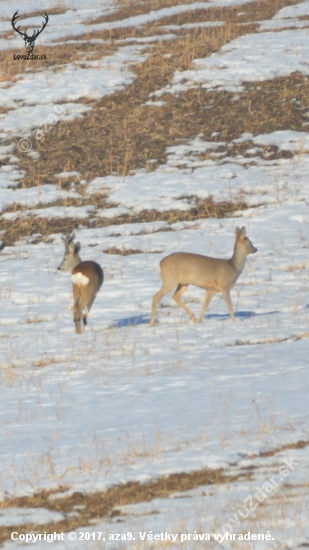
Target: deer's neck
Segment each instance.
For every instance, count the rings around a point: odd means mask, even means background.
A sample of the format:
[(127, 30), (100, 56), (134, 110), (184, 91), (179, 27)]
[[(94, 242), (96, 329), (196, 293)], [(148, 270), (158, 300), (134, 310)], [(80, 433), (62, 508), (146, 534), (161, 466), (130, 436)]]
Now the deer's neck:
[(239, 276), (241, 272), (242, 272), (245, 266), (247, 256), (244, 252), (241, 247), (237, 246), (237, 243), (235, 243), (235, 246), (233, 255), (231, 259), (231, 263), (235, 269), (238, 273)]
[(71, 270), (73, 271), (74, 268), (82, 262), (81, 258), (78, 256), (77, 256), (72, 263), (72, 267)]

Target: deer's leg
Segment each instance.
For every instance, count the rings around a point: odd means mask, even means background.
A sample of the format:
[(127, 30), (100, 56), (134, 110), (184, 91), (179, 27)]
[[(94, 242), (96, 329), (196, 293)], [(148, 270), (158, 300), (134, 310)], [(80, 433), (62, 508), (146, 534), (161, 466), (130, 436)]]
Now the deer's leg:
[(222, 296), (226, 303), (231, 317), (232, 321), (235, 322), (235, 317), (234, 315), (232, 302), (230, 296), (229, 290), (221, 290), (221, 292)]
[(175, 284), (173, 284), (173, 286), (168, 285), (163, 283), (163, 284), (160, 290), (154, 295), (152, 303), (151, 316), (150, 323), (150, 327), (154, 326), (155, 316), (156, 309), (158, 304), (163, 297), (174, 288)]
[[(94, 300), (95, 296), (89, 301), (89, 298), (87, 290), (87, 286), (81, 286), (73, 285), (73, 295), (75, 299), (74, 306), (75, 317), (81, 321), (83, 321), (83, 325), (86, 326), (87, 324), (87, 317)], [(75, 293), (74, 292), (75, 287), (77, 287)], [(79, 333), (83, 331), (81, 328)]]
[(76, 334), (82, 334), (83, 330), (82, 331), (81, 320), (80, 318), (74, 318), (75, 328)]
[(197, 319), (195, 323), (199, 323), (206, 311), (212, 298), (218, 291), (214, 289), (212, 289), (206, 291), (200, 314)]
[(83, 316), (83, 322), (86, 327), (87, 324), (87, 318), (90, 312), (92, 306), (96, 297), (96, 294), (94, 294), (90, 301), (88, 303), (85, 307), (85, 314)]
[(179, 307), (181, 307), (187, 314), (195, 323), (198, 322), (196, 318), (189, 308), (185, 305), (181, 299), (181, 297), (184, 292), (188, 286), (188, 284), (179, 284), (173, 296), (173, 298)]
[(78, 305), (78, 303), (76, 304), (74, 304), (74, 317), (75, 329), (77, 334), (81, 334), (82, 333), (81, 318), (82, 318), (81, 311)]
[(77, 334), (81, 334), (82, 332), (81, 320), (82, 316), (82, 310), (80, 307), (81, 296), (80, 289), (77, 284), (73, 284), (73, 292), (74, 304), (73, 308), (74, 316), (75, 329)]

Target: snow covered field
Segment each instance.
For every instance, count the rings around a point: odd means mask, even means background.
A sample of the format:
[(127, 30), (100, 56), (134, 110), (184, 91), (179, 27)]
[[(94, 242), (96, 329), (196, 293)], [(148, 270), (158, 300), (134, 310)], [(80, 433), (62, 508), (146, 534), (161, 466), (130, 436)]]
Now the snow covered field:
[[(164, 497), (117, 507), (117, 513), (76, 530), (76, 534), (102, 532), (104, 543), (91, 539), (53, 542), (54, 549), (87, 549), (218, 548), (218, 541), (179, 540), (182, 533), (270, 533), (271, 537), (258, 541), (221, 541), (223, 548), (296, 549), (309, 545), (309, 514), (308, 479), (309, 455), (308, 380), (309, 296), (309, 190), (308, 185), (309, 145), (305, 112), (302, 132), (288, 127), (266, 134), (241, 133), (233, 142), (204, 140), (202, 134), (166, 149), (166, 161), (151, 172), (141, 169), (125, 176), (99, 174), (87, 182), (81, 172), (65, 174), (77, 179), (64, 190), (56, 183), (19, 187), (24, 176), (17, 147), (20, 139), (31, 140), (30, 160), (39, 158), (34, 131), (61, 104), (58, 124), (79, 118), (94, 107), (84, 103), (85, 97), (94, 101), (124, 89), (134, 81), (133, 66), (148, 59), (147, 36), (143, 43), (123, 44), (110, 56), (94, 62), (87, 57), (60, 67), (27, 71), (10, 81), (1, 81), (0, 148), (0, 220), (17, 224), (27, 216), (51, 219), (76, 218), (76, 239), (82, 243), (81, 258), (101, 263), (106, 278), (92, 309), (87, 329), (81, 337), (74, 332), (70, 275), (56, 271), (65, 251), (60, 233), (44, 236), (26, 236), (0, 252), (0, 369), (1, 391), (0, 473), (1, 500), (0, 525), (19, 533), (57, 531), (57, 523), (69, 517), (68, 513), (27, 506), (7, 507), (5, 498), (31, 496), (42, 490), (54, 491), (53, 499), (80, 493), (87, 495), (130, 482), (148, 483), (164, 476), (210, 469), (232, 476), (227, 483), (210, 484)], [(270, 21), (258, 21), (258, 32), (234, 39), (209, 57), (195, 60), (190, 71), (176, 70), (172, 82), (164, 88), (154, 89), (143, 109), (162, 109), (169, 94), (176, 96), (198, 86), (208, 90), (234, 92), (235, 102), (249, 80), (251, 86), (296, 72), (308, 76), (309, 24), (309, 1), (282, 8)], [(216, 294), (200, 324), (195, 326), (169, 295), (162, 299), (153, 329), (149, 328), (151, 300), (162, 284), (157, 270), (161, 259), (175, 250), (228, 258), (233, 253), (235, 227), (244, 227), (259, 253), (248, 257), (246, 267), (231, 294), (237, 321), (232, 324), (224, 300)], [(171, 6), (118, 21), (94, 24), (99, 16), (114, 14), (117, 8), (109, 2), (64, 1), (63, 13), (50, 17), (50, 24), (41, 36), (42, 43), (51, 46), (55, 40), (80, 36), (91, 19), (91, 31), (138, 26), (191, 10), (239, 5), (239, 12), (248, 0), (224, 0)], [(223, 219), (208, 218), (191, 221), (126, 223), (95, 228), (78, 225), (80, 220), (109, 218), (154, 209), (160, 212), (191, 209), (190, 196), (202, 200), (212, 195), (214, 202), (244, 200), (248, 208)], [(0, 49), (21, 48), (21, 37), (3, 36), (15, 7), (11, 1), (1, 2)], [(58, 200), (90, 198), (105, 193), (113, 208), (97, 208), (95, 203), (77, 207), (58, 205)], [(196, 314), (200, 311), (204, 291), (189, 286), (183, 298)], [(251, 515), (243, 507), (272, 476), (275, 481), (262, 498)], [(46, 549), (49, 541), (26, 542), (18, 539), (4, 542), (3, 548)], [(51, 9), (60, 3), (26, 0), (21, 8), (27, 13)], [(138, 533), (163, 533), (179, 534), (178, 540), (144, 540)], [(172, 24), (160, 38), (163, 44), (175, 38)], [(236, 143), (249, 145), (244, 154), (229, 155)], [(276, 147), (278, 156), (261, 157), (261, 152)], [(112, 249), (140, 252), (126, 255), (103, 252)], [(115, 532), (123, 535), (120, 543), (108, 538)], [(24, 21), (30, 28), (33, 17)], [(133, 532), (134, 541), (124, 535)], [(152, 34), (151, 43), (160, 39)]]

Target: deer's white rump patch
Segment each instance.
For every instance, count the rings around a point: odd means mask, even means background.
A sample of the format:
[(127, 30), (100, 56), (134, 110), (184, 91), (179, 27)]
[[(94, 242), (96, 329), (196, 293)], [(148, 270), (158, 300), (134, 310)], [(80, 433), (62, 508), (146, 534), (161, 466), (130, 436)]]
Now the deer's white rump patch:
[(86, 286), (89, 282), (89, 278), (82, 274), (82, 273), (79, 272), (74, 274), (71, 277), (72, 282), (77, 285)]

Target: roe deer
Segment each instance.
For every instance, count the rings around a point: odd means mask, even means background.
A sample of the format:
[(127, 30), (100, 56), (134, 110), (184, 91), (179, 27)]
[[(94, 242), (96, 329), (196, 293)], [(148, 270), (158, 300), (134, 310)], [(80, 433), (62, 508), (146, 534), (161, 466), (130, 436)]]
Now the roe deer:
[[(64, 259), (57, 269), (64, 271), (71, 271), (71, 278), (73, 285), (74, 311), (74, 320), (76, 333), (81, 335), (83, 328), (80, 321), (83, 320), (83, 324), (87, 326), (87, 317), (97, 294), (103, 283), (104, 278), (103, 271), (100, 265), (93, 261), (82, 261), (79, 255), (81, 246), (79, 242), (74, 244), (74, 236), (62, 237), (65, 247)], [(86, 312), (83, 314), (83, 309)]]
[[(199, 323), (205, 312), (212, 298), (216, 293), (220, 292), (227, 305), (232, 321), (235, 321), (234, 313), (229, 291), (233, 288), (239, 276), (243, 270), (246, 262), (247, 255), (257, 252), (257, 249), (253, 245), (246, 235), (245, 226), (241, 230), (237, 227), (235, 231), (236, 239), (232, 258), (228, 259), (219, 259), (191, 253), (173, 253), (163, 259), (160, 263), (160, 272), (162, 280), (162, 287), (158, 293), (153, 297), (150, 326), (154, 326), (155, 314), (158, 303), (167, 293), (177, 286), (173, 298), (176, 302), (189, 316), (195, 323)], [(194, 315), (181, 299), (182, 294), (190, 284), (206, 290), (201, 312), (197, 319)]]

